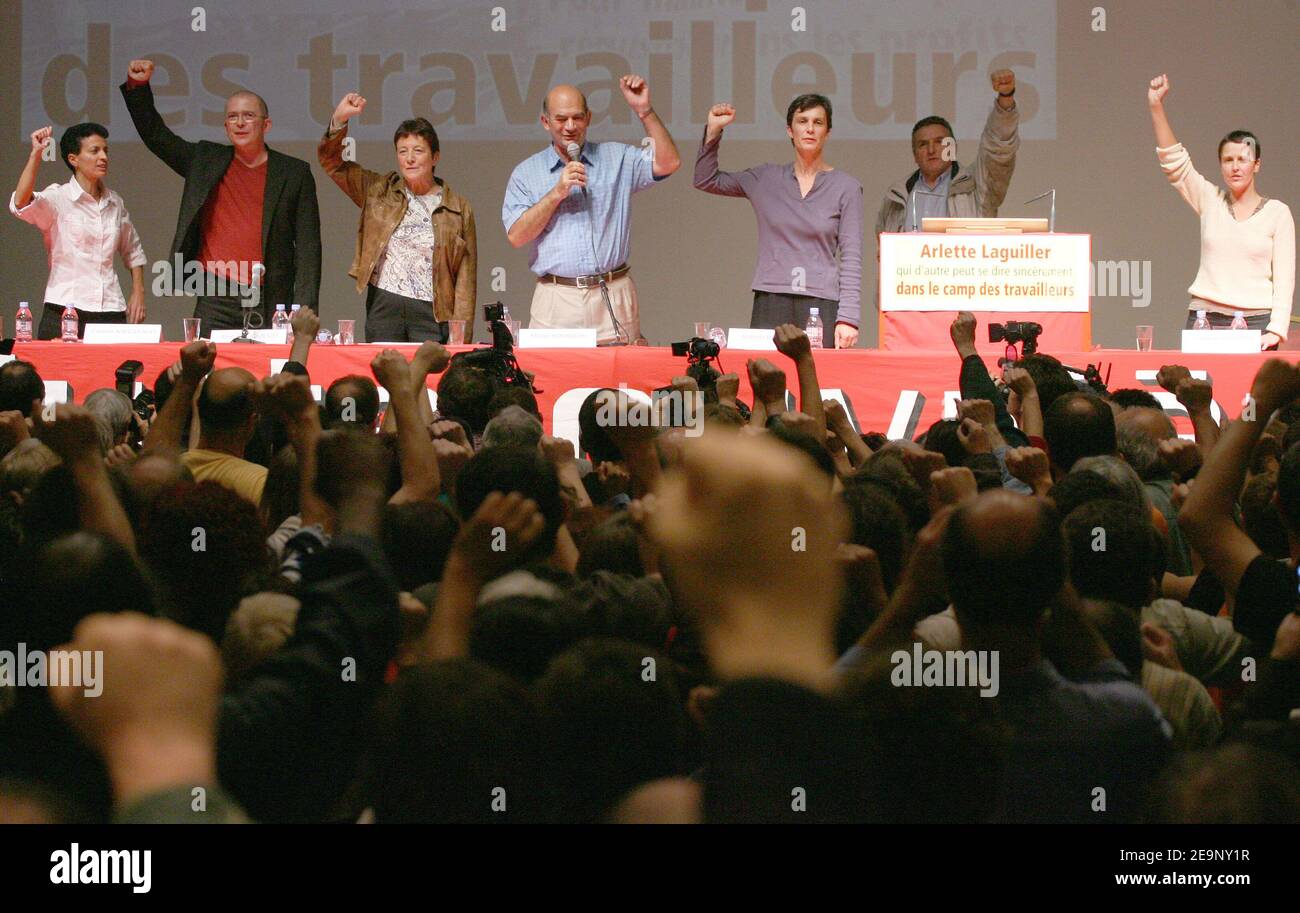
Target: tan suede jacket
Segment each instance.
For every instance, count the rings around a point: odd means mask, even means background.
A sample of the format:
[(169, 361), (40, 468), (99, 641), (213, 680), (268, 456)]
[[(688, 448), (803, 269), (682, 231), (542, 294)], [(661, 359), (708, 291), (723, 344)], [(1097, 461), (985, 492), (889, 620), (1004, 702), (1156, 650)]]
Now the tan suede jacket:
[[(361, 209), (354, 260), (347, 274), (357, 280), (357, 291), (364, 292), (391, 235), (405, 215), (407, 204), (402, 177), (395, 171), (381, 174), (342, 159), (342, 143), (347, 134), (347, 124), (337, 134), (324, 136), (317, 147), (320, 164), (333, 180)], [(433, 215), (435, 238), (434, 314), (437, 320), (462, 319), (466, 321), (466, 338), (472, 338), (475, 314), (477, 258), (475, 218), (469, 202), (454, 192), (442, 179), (434, 178), (442, 191), (442, 203)]]

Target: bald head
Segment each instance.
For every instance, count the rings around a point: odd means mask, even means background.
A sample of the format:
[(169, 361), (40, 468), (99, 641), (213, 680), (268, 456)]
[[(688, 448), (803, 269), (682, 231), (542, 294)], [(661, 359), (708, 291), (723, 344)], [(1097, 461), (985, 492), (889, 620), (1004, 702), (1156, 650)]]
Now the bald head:
[(1174, 438), (1176, 433), (1173, 423), (1162, 409), (1146, 407), (1134, 407), (1123, 410), (1117, 417), (1117, 430), (1124, 430), (1144, 434), (1157, 444), (1161, 441)]
[(253, 411), (250, 393), (255, 381), (254, 375), (242, 368), (231, 367), (214, 370), (205, 381), (198, 400), (198, 409), (203, 433), (227, 433), (239, 431), (252, 424)]
[(1115, 416), (1108, 402), (1091, 393), (1076, 392), (1059, 396), (1048, 409), (1044, 417), (1044, 436), (1048, 444), (1051, 460), (1060, 473), (1067, 473), (1079, 458), (1086, 456), (1111, 455), (1117, 452)]
[(227, 111), (229, 112), (231, 108), (231, 102), (246, 100), (252, 101), (256, 105), (257, 109), (262, 117), (269, 117), (269, 109), (265, 100), (258, 94), (249, 90), (242, 90), (234, 93), (227, 98)]
[(563, 84), (553, 87), (543, 99), (543, 114), (549, 115), (553, 112), (557, 114), (575, 109), (577, 113), (584, 114), (588, 113), (587, 101), (584, 94), (573, 85)]
[(1033, 626), (1065, 581), (1065, 560), (1059, 520), (1054, 508), (1046, 501), (996, 488), (961, 506), (950, 519), (943, 546), (944, 567), (950, 598), (962, 624)]
[(575, 86), (565, 84), (553, 87), (544, 99), (541, 123), (550, 135), (554, 147), (567, 161), (567, 150), (570, 144), (583, 146), (591, 118), (585, 97)]

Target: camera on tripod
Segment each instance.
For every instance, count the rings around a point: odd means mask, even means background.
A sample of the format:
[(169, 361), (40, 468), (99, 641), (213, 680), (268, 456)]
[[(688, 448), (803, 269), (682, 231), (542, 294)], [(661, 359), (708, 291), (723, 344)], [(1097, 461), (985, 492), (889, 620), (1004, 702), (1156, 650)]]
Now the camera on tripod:
[(512, 332), (505, 322), (505, 305), (501, 301), (484, 305), (484, 318), (489, 322), (493, 341), (492, 347), (482, 347), (453, 355), (450, 364), (477, 367), (508, 385), (520, 385), (534, 392), (541, 392), (529, 379), (520, 367), (513, 352), (514, 345)]
[(1037, 349), (1038, 339), (1043, 330), (1042, 325), (1034, 322), (1009, 321), (1004, 324), (992, 323), (988, 324), (989, 342), (1005, 342), (1009, 348), (1019, 344), (1023, 344), (1022, 351), (1024, 355), (1034, 354)]

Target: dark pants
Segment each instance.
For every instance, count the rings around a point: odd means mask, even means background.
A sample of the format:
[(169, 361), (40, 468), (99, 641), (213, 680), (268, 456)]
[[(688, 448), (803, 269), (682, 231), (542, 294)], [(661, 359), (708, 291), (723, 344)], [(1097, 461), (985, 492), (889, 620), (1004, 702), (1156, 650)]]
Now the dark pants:
[[(193, 316), (201, 319), (200, 331), (206, 338), (212, 330), (242, 330), (244, 325), (244, 309), (241, 305), (245, 299), (235, 296), (199, 296), (196, 300)], [(251, 309), (250, 329), (271, 329), (270, 322), (265, 304)]]
[[(61, 323), (64, 310), (64, 306), (45, 302), (36, 335), (37, 340), (49, 340), (61, 338)], [(84, 329), (87, 324), (96, 323), (109, 323), (120, 324), (126, 322), (126, 312), (92, 312), (74, 309), (78, 317), (78, 338), (84, 337)]]
[(365, 333), (365, 342), (422, 342), (430, 340), (445, 343), (449, 336), (448, 321), (439, 322), (435, 319), (432, 302), (415, 299), (389, 292), (370, 284), (367, 291)]
[(819, 316), (823, 324), (823, 348), (835, 348), (835, 324), (839, 302), (810, 296), (768, 292), (755, 290), (753, 308), (750, 328), (774, 329), (781, 324), (791, 323), (803, 330), (807, 326), (810, 307), (819, 307)]
[[(1211, 329), (1228, 329), (1234, 317), (1230, 315), (1207, 311), (1206, 317)], [(1260, 314), (1256, 315), (1244, 315), (1248, 329), (1266, 331), (1271, 318), (1271, 314)], [(1197, 315), (1195, 310), (1189, 310), (1184, 329), (1192, 329)]]

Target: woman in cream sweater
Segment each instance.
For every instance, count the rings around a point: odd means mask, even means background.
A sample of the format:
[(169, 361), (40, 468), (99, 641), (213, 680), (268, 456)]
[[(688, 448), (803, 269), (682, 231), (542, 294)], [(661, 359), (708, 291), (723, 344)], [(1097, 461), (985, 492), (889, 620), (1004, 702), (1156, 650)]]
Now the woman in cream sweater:
[(1221, 176), (1227, 189), (1223, 190), (1195, 170), (1188, 153), (1175, 137), (1162, 105), (1170, 87), (1168, 77), (1162, 74), (1149, 82), (1148, 103), (1158, 146), (1157, 153), (1160, 165), (1169, 180), (1200, 218), (1201, 255), (1198, 272), (1191, 286), (1187, 327), (1191, 327), (1197, 310), (1204, 310), (1212, 327), (1227, 326), (1237, 310), (1243, 312), (1249, 328), (1262, 330), (1261, 349), (1274, 349), (1287, 337), (1295, 282), (1295, 223), (1288, 205), (1260, 195), (1254, 180), (1260, 169), (1260, 143), (1249, 131), (1232, 131), (1220, 141), (1218, 153)]

